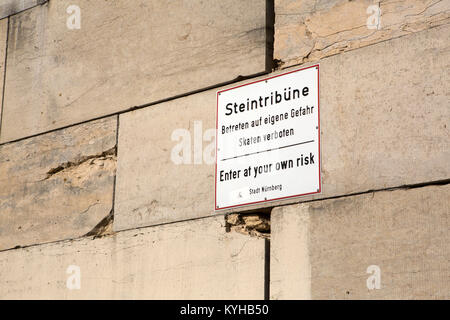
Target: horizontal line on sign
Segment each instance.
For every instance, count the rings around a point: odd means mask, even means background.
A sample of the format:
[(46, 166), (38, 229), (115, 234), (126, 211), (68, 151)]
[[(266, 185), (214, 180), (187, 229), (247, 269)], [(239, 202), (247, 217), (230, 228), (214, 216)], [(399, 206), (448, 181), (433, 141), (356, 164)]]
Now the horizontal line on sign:
[(270, 149), (265, 150), (251, 153), (233, 157), (223, 159), (220, 161), (225, 161), (233, 159), (238, 159), (236, 158), (244, 157), (256, 154), (268, 152), (277, 150), (291, 147), (306, 144), (311, 143), (315, 141), (316, 140), (311, 140), (303, 142), (280, 147), (276, 148)]

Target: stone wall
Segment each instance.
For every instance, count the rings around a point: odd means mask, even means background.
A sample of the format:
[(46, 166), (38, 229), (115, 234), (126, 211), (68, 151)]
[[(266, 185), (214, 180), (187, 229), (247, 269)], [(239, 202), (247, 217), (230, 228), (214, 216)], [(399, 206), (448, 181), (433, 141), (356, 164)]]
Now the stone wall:
[[(9, 1), (0, 7), (0, 291), (0, 299), (46, 298), (72, 299), (448, 299), (450, 188), (449, 90), (450, 74), (450, 1), (295, 0), (151, 1)], [(214, 186), (216, 91), (298, 69), (320, 62), (321, 154), (322, 193), (214, 213)], [(69, 25), (79, 18), (80, 26)]]

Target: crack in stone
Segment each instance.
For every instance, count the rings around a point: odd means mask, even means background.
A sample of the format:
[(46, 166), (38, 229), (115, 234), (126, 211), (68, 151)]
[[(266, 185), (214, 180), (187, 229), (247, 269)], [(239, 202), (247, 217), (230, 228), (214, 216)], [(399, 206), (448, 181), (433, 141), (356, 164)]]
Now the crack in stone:
[(52, 176), (70, 168), (71, 168), (82, 165), (84, 163), (93, 159), (98, 159), (105, 158), (109, 156), (115, 156), (117, 152), (117, 149), (115, 145), (114, 147), (99, 154), (87, 156), (83, 156), (76, 161), (69, 161), (62, 164), (57, 167), (51, 169), (46, 173), (47, 177), (40, 181), (49, 180)]

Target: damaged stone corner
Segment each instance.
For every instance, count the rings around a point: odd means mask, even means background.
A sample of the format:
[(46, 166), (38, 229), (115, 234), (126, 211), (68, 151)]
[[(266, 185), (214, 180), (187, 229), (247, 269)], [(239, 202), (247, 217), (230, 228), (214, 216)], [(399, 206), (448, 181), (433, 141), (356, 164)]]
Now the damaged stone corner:
[(111, 210), (109, 214), (96, 225), (93, 229), (83, 236), (84, 237), (93, 237), (93, 239), (100, 238), (111, 235), (116, 234), (113, 230), (114, 214), (114, 210)]
[(263, 238), (270, 239), (271, 226), (270, 217), (270, 210), (263, 209), (258, 211), (243, 213), (232, 213), (225, 215), (225, 224), (227, 232), (235, 232), (253, 237)]

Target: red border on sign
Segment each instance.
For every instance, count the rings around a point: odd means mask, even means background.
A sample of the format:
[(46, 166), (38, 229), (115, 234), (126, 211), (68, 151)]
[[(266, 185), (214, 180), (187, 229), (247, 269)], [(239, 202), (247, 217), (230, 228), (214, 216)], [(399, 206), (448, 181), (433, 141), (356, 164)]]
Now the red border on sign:
[[(227, 209), (240, 207), (247, 206), (260, 203), (264, 203), (281, 200), (321, 193), (321, 187), (322, 183), (321, 178), (321, 142), (320, 138), (321, 134), (320, 127), (320, 65), (316, 64), (311, 66), (276, 75), (274, 76), (262, 79), (252, 82), (240, 85), (223, 90), (217, 91), (216, 96), (216, 133), (215, 164), (215, 200), (214, 205), (215, 211), (218, 211)], [(219, 208), (217, 206), (217, 145), (218, 125), (218, 104), (219, 94), (223, 92), (264, 81), (300, 71), (305, 70), (312, 68), (317, 68), (318, 90), (318, 136), (319, 168), (319, 191), (289, 196), (253, 202), (242, 204)]]

